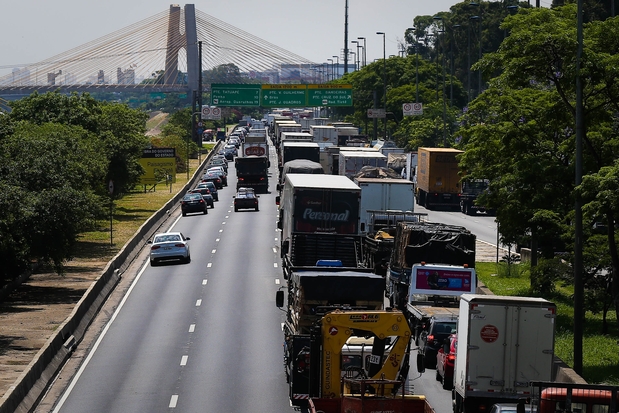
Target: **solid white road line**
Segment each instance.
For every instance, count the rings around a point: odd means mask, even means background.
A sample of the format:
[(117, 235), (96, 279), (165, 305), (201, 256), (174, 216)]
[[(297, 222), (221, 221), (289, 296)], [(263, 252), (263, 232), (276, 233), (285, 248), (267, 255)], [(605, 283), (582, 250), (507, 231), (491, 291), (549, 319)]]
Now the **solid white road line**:
[[(113, 323), (125, 304), (135, 286), (136, 286), (142, 275), (148, 267), (149, 263), (147, 261), (142, 268), (136, 277), (114, 313), (102, 331), (100, 335), (78, 371), (72, 380), (70, 384), (52, 413), (58, 413), (70, 395), (77, 382), (87, 367), (90, 361), (96, 352), (100, 344), (103, 340), (112, 323)], [(178, 218), (175, 222), (178, 222)]]

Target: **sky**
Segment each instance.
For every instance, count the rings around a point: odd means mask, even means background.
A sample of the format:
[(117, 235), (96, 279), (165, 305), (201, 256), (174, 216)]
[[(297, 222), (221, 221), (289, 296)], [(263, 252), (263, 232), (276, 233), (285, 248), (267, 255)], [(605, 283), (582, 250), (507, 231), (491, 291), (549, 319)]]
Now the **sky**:
[[(172, 2), (161, 0), (107, 0), (103, 1), (83, 0), (0, 0), (0, 24), (2, 36), (0, 43), (0, 75), (9, 74), (12, 68), (39, 62), (56, 55), (168, 10)], [(193, 2), (196, 9), (296, 54), (316, 62), (325, 62), (334, 55), (341, 55), (344, 45), (345, 0), (207, 0)], [(366, 37), (366, 51), (368, 63), (383, 56), (383, 38), (375, 32), (385, 32), (385, 55), (398, 55), (398, 45), (403, 39), (405, 30), (412, 26), (413, 17), (420, 15), (433, 15), (441, 11), (448, 11), (458, 0), (348, 0), (348, 25), (349, 41), (361, 37)], [(349, 49), (356, 51), (356, 46), (349, 43)]]

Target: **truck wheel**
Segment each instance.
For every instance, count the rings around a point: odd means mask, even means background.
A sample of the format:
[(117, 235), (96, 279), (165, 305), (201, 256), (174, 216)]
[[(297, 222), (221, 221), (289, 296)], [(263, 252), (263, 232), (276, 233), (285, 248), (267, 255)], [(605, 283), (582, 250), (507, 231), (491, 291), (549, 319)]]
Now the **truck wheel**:
[(452, 382), (446, 380), (446, 379), (444, 375), (441, 379), (442, 387), (445, 390), (451, 390), (452, 386)]

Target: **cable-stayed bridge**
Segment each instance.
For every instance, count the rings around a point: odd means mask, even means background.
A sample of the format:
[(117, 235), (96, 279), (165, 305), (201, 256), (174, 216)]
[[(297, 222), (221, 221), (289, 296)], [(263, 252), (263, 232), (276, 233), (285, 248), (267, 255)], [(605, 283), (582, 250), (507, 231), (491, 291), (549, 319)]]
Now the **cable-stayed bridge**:
[(147, 90), (153, 92), (190, 92), (198, 90), (200, 69), (210, 75), (203, 79), (203, 89), (210, 83), (243, 83), (251, 79), (264, 83), (283, 83), (305, 81), (317, 83), (322, 66), (195, 9), (194, 4), (188, 4), (183, 8), (175, 4), (165, 11), (127, 27), (40, 62), (13, 69), (11, 74), (0, 77), (0, 96), (20, 95), (30, 95), (35, 90), (41, 93), (52, 90), (85, 92)]

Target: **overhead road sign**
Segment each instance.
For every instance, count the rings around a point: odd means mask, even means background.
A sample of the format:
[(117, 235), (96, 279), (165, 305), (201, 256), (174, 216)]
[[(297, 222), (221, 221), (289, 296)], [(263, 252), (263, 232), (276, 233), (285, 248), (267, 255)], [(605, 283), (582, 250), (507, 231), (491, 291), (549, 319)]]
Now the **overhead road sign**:
[(260, 106), (260, 100), (261, 84), (211, 84), (211, 106)]
[(275, 84), (271, 85), (262, 85), (261, 107), (302, 107), (307, 106), (306, 100), (307, 89), (306, 85), (296, 84)]
[(322, 106), (352, 106), (352, 86), (349, 84), (336, 84), (332, 85), (320, 84), (311, 84), (307, 86), (308, 97), (307, 106), (313, 107)]
[(240, 106), (285, 107), (307, 107), (330, 106), (352, 106), (352, 86), (348, 84), (337, 84), (333, 85), (321, 84), (242, 84), (211, 84), (211, 106), (225, 107)]

